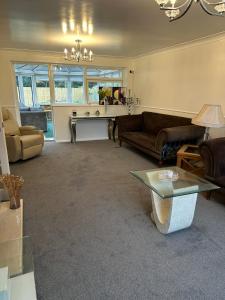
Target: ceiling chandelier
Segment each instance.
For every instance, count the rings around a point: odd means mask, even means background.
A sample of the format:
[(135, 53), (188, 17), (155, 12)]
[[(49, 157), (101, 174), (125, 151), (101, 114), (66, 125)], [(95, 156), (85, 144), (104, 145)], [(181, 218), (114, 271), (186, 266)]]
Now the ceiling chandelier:
[(82, 42), (80, 39), (76, 39), (78, 40), (75, 40), (75, 47), (72, 48), (70, 52), (69, 52), (66, 47), (64, 50), (64, 59), (70, 61), (74, 60), (78, 62), (82, 61), (91, 62), (93, 61), (93, 53), (90, 49), (88, 52), (87, 48), (84, 48), (82, 52), (81, 43)]
[(214, 0), (214, 3), (206, 0), (189, 0), (183, 1), (183, 4), (179, 4), (175, 3), (180, 1), (175, 0), (155, 0), (159, 5), (161, 10), (163, 10), (168, 18), (172, 21), (179, 19), (185, 15), (188, 11), (193, 3), (193, 2), (198, 3), (199, 3), (202, 9), (208, 14), (214, 16), (224, 16), (225, 8), (225, 0), (217, 1), (216, 3)]

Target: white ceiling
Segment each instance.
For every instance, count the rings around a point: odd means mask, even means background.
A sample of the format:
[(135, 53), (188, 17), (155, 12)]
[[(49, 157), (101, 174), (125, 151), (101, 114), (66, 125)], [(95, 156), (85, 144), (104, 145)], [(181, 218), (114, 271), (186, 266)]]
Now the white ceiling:
[(80, 36), (86, 46), (91, 48), (96, 55), (130, 56), (134, 56), (155, 50), (171, 46), (221, 32), (225, 30), (225, 18), (215, 17), (209, 16), (201, 10), (198, 4), (193, 4), (191, 9), (185, 17), (175, 22), (169, 23), (167, 17), (160, 11), (158, 6), (154, 0), (52, 0), (0, 0), (0, 48), (10, 48), (55, 51), (63, 51), (64, 48), (72, 46), (76, 36), (69, 30), (65, 35), (62, 31), (62, 21), (66, 22), (69, 26), (71, 20), (82, 27), (83, 22), (85, 30), (87, 23), (93, 24), (93, 34), (87, 34), (81, 33)]

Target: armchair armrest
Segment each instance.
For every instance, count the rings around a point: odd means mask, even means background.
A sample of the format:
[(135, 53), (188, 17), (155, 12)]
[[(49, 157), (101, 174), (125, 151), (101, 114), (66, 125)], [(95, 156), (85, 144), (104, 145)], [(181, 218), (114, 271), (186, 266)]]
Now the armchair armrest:
[(204, 127), (202, 127), (194, 125), (185, 125), (187, 126), (182, 126), (167, 128), (161, 130), (158, 134), (156, 140), (156, 150), (159, 151), (161, 150), (163, 146), (167, 143), (179, 142), (183, 142), (192, 140), (196, 140), (197, 141), (203, 138), (204, 132), (205, 131)]
[(118, 135), (120, 136), (123, 132), (136, 131), (141, 131), (142, 129), (142, 115), (122, 115), (124, 116), (120, 116), (116, 117), (116, 122), (118, 126)]
[(8, 157), (10, 162), (14, 162), (20, 159), (21, 157), (21, 149), (20, 136), (16, 135), (6, 135), (6, 142), (8, 154)]
[(34, 126), (22, 126), (20, 127), (19, 127), (21, 135), (27, 135), (38, 134), (43, 135), (43, 131), (38, 129)]
[(222, 138), (218, 138), (205, 141), (204, 142), (200, 144), (199, 149), (200, 147), (200, 154), (203, 160), (205, 168), (205, 173), (206, 177), (212, 181), (216, 178), (220, 177), (225, 175), (225, 160), (224, 156), (225, 150), (225, 139), (223, 136)]
[(24, 131), (29, 130), (33, 130), (38, 129), (34, 126), (30, 125), (27, 125), (19, 127), (20, 131), (26, 130)]

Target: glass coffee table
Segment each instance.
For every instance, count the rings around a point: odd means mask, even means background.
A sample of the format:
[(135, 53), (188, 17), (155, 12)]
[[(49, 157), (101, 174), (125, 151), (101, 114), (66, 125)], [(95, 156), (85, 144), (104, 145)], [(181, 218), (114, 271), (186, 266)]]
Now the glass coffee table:
[(24, 238), (1, 242), (0, 245), (0, 299), (9, 300), (37, 300), (36, 293), (34, 273), (33, 263), (32, 246), (30, 237), (22, 237)]
[(198, 193), (218, 189), (219, 187), (202, 178), (197, 176), (178, 167), (171, 167), (167, 168), (138, 171), (131, 171), (131, 173), (148, 187), (150, 188), (152, 201), (152, 212), (151, 217), (156, 226), (161, 233), (166, 234), (174, 232), (191, 226), (193, 220), (197, 198)]

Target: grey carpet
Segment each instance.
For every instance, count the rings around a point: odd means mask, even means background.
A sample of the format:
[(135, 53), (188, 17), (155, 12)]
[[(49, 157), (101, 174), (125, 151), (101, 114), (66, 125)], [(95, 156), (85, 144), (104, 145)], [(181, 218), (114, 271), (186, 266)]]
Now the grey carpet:
[(225, 299), (225, 205), (199, 197), (194, 222), (191, 228), (166, 236), (159, 233), (150, 220), (150, 212), (151, 208), (149, 192), (144, 186), (129, 174), (129, 170), (153, 168), (154, 164), (150, 159), (126, 147), (118, 148), (112, 141), (101, 141), (97, 142), (85, 142), (74, 145), (68, 144), (46, 143), (43, 155), (31, 160), (11, 165), (12, 172), (23, 176), (25, 180), (23, 195), (25, 203), (25, 234), (33, 237), (35, 271), (38, 300), (111, 299)]

